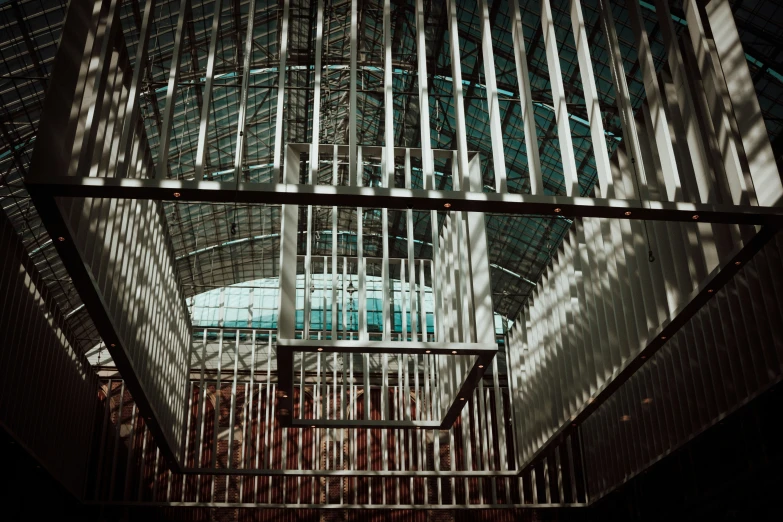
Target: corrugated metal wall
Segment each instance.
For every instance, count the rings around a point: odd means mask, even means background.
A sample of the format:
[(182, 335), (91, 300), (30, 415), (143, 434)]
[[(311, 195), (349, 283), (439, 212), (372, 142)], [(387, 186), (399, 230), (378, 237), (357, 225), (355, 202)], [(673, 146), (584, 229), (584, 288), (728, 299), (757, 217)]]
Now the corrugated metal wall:
[(122, 372), (156, 432), (170, 461), (180, 457), (184, 424), (190, 331), (190, 323), (181, 290), (164, 211), (159, 201), (63, 197), (62, 193), (47, 190), (46, 183), (67, 178), (78, 183), (97, 177), (155, 178), (155, 168), (142, 122), (133, 117), (134, 73), (122, 33), (119, 2), (86, 1), (69, 3), (62, 39), (55, 58), (29, 171), (24, 175), (28, 190), (80, 296), (118, 368)]
[(717, 422), (781, 379), (783, 373), (783, 234), (779, 233), (723, 287), (719, 289), (703, 308), (583, 423), (581, 427), (591, 503), (611, 491)]
[(137, 381), (152, 411), (145, 411), (146, 416), (152, 413), (159, 423), (167, 445), (177, 458), (182, 452), (187, 395), (187, 381), (191, 343), (189, 316), (181, 292), (167, 225), (160, 202), (139, 200), (73, 198), (59, 201), (59, 207), (68, 224), (73, 243), (90, 274), (92, 290), (99, 296), (101, 306), (111, 325), (110, 330), (99, 324), (100, 334), (113, 336), (104, 339), (114, 360), (128, 382)]
[(76, 343), (46, 286), (5, 214), (0, 211), (0, 250), (3, 260), (0, 275), (0, 424), (39, 461), (42, 466), (69, 491), (80, 499), (83, 495), (97, 404), (98, 380), (84, 356), (75, 350)]

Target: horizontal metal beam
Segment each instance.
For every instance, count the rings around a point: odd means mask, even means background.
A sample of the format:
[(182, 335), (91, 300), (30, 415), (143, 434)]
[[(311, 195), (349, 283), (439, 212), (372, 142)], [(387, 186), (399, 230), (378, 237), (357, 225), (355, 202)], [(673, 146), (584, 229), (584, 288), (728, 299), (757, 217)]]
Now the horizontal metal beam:
[(344, 420), (330, 419), (326, 420), (322, 419), (300, 419), (294, 418), (288, 427), (297, 428), (339, 428), (343, 429), (366, 428), (397, 429), (409, 429), (413, 428), (430, 429), (448, 429), (442, 427), (441, 423), (436, 421), (394, 420), (376, 420), (352, 419)]
[[(349, 145), (329, 144), (320, 144), (318, 147), (319, 154), (324, 154), (331, 158), (336, 150), (338, 157), (348, 157), (349, 153)], [(384, 152), (385, 147), (381, 146), (361, 145), (362, 156), (365, 160), (369, 157), (376, 157), (380, 158)], [(393, 149), (395, 157), (404, 158), (408, 150), (412, 158), (422, 158), (422, 149), (418, 148), (394, 147)], [(289, 143), (288, 148), (300, 153), (310, 153), (312, 145), (303, 143)], [(451, 159), (453, 154), (453, 150), (443, 149), (432, 149), (433, 158)], [(469, 159), (480, 153), (477, 151), (467, 151)]]
[(413, 354), (478, 355), (494, 355), (498, 351), (496, 343), (423, 342), (411, 341), (362, 341), (340, 340), (314, 340), (284, 339), (277, 339), (278, 350), (291, 350), (297, 352), (314, 352), (321, 351), (325, 353), (366, 353)]
[(248, 469), (226, 468), (182, 468), (182, 474), (191, 475), (197, 474), (223, 476), (274, 476), (327, 477), (383, 477), (387, 478), (400, 477), (434, 477), (438, 478), (453, 477), (516, 477), (516, 470), (444, 470), (440, 471), (428, 470), (374, 470), (352, 469), (324, 469), (314, 470), (292, 469)]
[(364, 510), (451, 510), (485, 510), (508, 509), (530, 509), (576, 507), (584, 507), (588, 505), (582, 503), (516, 504), (375, 504), (283, 504), (200, 502), (119, 502), (86, 502), (85, 505), (94, 505), (118, 507), (199, 507), (230, 508), (273, 509), (308, 509), (331, 510), (359, 509)]
[(435, 190), (372, 187), (345, 187), (341, 186), (247, 183), (183, 180), (120, 179), (91, 177), (81, 178), (63, 176), (41, 180), (27, 180), (27, 187), (41, 193), (62, 197), (93, 197), (201, 202), (285, 204), (428, 210), (458, 210), (512, 215), (529, 214), (576, 217), (595, 217), (668, 221), (730, 223), (768, 225), (783, 225), (783, 208), (633, 200), (599, 198), (487, 193)]

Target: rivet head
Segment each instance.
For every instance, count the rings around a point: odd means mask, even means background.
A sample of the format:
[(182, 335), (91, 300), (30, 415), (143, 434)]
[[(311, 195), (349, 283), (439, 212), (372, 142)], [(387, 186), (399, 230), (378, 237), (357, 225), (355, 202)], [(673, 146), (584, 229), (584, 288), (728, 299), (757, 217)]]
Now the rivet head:
[(111, 347), (115, 347), (116, 345), (115, 343), (111, 343), (110, 346)]
[(694, 214), (692, 217), (693, 220), (697, 220), (699, 219), (699, 215), (698, 214)]
[(449, 202), (445, 203), (444, 204), (444, 208), (448, 208), (447, 209), (451, 207), (452, 206), (451, 203), (447, 203)]
[(464, 397), (460, 397), (460, 398), (461, 401), (465, 401), (465, 398)]
[(668, 338), (665, 336), (661, 336), (661, 340), (665, 340)]
[(317, 350), (317, 351), (322, 352), (323, 350), (323, 348), (322, 347), (318, 347)]
[(741, 261), (736, 261), (734, 264), (737, 266), (740, 266), (741, 265)]
[(560, 213), (562, 210), (562, 209), (558, 207), (554, 209), (555, 214), (556, 213)]
[(706, 290), (709, 292), (707, 293), (714, 293), (714, 291), (715, 290), (711, 289)]
[(456, 350), (452, 350), (452, 354), (457, 354), (457, 351)]
[(631, 216), (632, 214), (632, 212), (631, 211), (627, 211), (623, 214), (626, 216)]
[(482, 369), (483, 367), (484, 369), (484, 365), (478, 365), (478, 368)]
[(174, 192), (173, 195), (175, 198), (179, 198), (181, 195), (181, 193), (179, 192)]
[(59, 239), (57, 240), (61, 242), (65, 241), (65, 238), (62, 236), (60, 236), (56, 239)]

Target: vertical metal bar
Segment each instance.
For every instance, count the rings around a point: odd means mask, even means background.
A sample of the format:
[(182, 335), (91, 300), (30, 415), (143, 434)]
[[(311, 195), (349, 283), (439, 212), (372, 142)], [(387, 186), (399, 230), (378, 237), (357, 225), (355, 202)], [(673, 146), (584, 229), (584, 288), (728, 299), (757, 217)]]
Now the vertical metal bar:
[[(218, 438), (219, 436), (219, 418), (221, 390), (222, 353), (223, 347), (223, 334), (221, 330), (219, 341), (217, 363), (217, 367), (214, 411), (213, 440), (212, 456), (210, 466), (211, 469), (216, 469), (217, 465)], [(211, 488), (210, 501), (214, 503), (215, 483), (215, 475), (211, 476)]]
[[(403, 418), (402, 409), (403, 409), (402, 392), (402, 366), (401, 362), (402, 354), (396, 354), (395, 359), (397, 363), (397, 387), (395, 395), (395, 417), (398, 421)], [(405, 451), (402, 439), (404, 435), (404, 430), (396, 430), (395, 435), (397, 470), (403, 470), (406, 468), (405, 459)], [(401, 478), (398, 477), (396, 483), (396, 500), (397, 504), (401, 504)]]
[[(234, 174), (237, 185), (241, 177), (245, 138), (244, 133), (246, 123), (247, 103), (249, 88), (249, 79), (251, 60), (253, 49), (254, 26), (255, 12), (255, 0), (250, 0), (248, 8), (248, 18), (243, 59), (243, 66), (242, 81), (240, 89), (240, 103), (238, 111), (235, 160), (234, 165)], [(316, 96), (316, 104), (318, 100)]]
[[(346, 288), (348, 280), (347, 275), (347, 256), (343, 258), (342, 293), (341, 291), (342, 305), (342, 339), (346, 339), (348, 333), (347, 328), (347, 317), (346, 298), (347, 290)], [(352, 340), (352, 332), (350, 337)], [(352, 296), (350, 298), (352, 301)]]
[[(485, 471), (489, 471), (493, 469), (495, 460), (492, 428), (490, 422), (490, 412), (488, 406), (488, 396), (483, 385), (483, 380), (479, 380), (478, 388), (476, 390), (476, 398), (478, 403), (479, 417), (483, 443), (483, 466)], [(490, 496), (492, 504), (497, 504), (497, 487), (495, 480), (490, 480)]]
[[(187, 419), (185, 435), (185, 442), (182, 449), (181, 458), (184, 466), (188, 467), (187, 457), (187, 453), (190, 441), (190, 431), (191, 421), (193, 417), (192, 412), (194, 389), (194, 384), (190, 379), (190, 375), (188, 375), (189, 384)], [(185, 483), (186, 475), (182, 474), (181, 488), (182, 494), (180, 501), (184, 501), (185, 489)], [(188, 363), (190, 366), (191, 362), (189, 359)]]
[(390, 273), (388, 222), (388, 210), (384, 208), (381, 211), (381, 219), (382, 233), (381, 237), (382, 245), (382, 265), (381, 269), (382, 275), (381, 279), (382, 289), (382, 337), (383, 341), (391, 341), (391, 332), (393, 309), (393, 288), (390, 293)]
[[(242, 443), (240, 468), (244, 469), (248, 468), (246, 457), (249, 453), (248, 443), (247, 442), (248, 426), (252, 421), (252, 400), (255, 371), (256, 343), (256, 330), (251, 330), (251, 357), (249, 383), (245, 385), (245, 397), (243, 413), (242, 428)], [(244, 500), (243, 494), (245, 480), (240, 480), (240, 503)]]
[(549, 0), (541, 0), (541, 16), (542, 30), (546, 52), (552, 96), (561, 154), (566, 195), (576, 197), (581, 196), (580, 192), (573, 148), (569, 117), (567, 108), (558, 52), (558, 48), (551, 5)]
[[(280, 258), (279, 278), (280, 284), (278, 329), (278, 337), (285, 339), (295, 339), (296, 313), (296, 288), (298, 217), (298, 205), (289, 205), (282, 206)], [(285, 184), (297, 184), (299, 177), (299, 164), (296, 160), (297, 154), (288, 146), (286, 150), (285, 173)], [(306, 293), (310, 289), (305, 289)]]
[(181, 68), (181, 61), (186, 17), (191, 12), (190, 5), (190, 0), (180, 0), (177, 22), (174, 38), (170, 69), (166, 93), (166, 99), (164, 113), (162, 119), (160, 133), (160, 143), (158, 153), (158, 163), (164, 177), (168, 171), (169, 144), (171, 137), (173, 116), (175, 111), (175, 100)]
[[(409, 354), (402, 354), (403, 368), (403, 419), (407, 421), (411, 421), (411, 402), (409, 366)], [(415, 448), (415, 443), (411, 431), (409, 428), (405, 430), (405, 446), (403, 451), (406, 451), (407, 461), (407, 469), (414, 470), (413, 455)], [(410, 503), (414, 504), (414, 481), (411, 476), (409, 479), (409, 493)]]
[[(464, 178), (467, 174), (469, 169), (468, 164), (467, 127), (464, 105), (464, 97), (461, 67), (458, 15), (457, 10), (457, 0), (448, 0), (448, 25), (451, 68), (452, 72), (452, 81), (454, 114), (457, 130), (455, 137), (457, 146), (457, 162), (459, 178)], [(469, 187), (462, 184), (461, 179), (458, 187), (455, 179), (453, 186), (454, 190), (470, 191)]]
[(646, 95), (653, 122), (653, 132), (660, 162), (669, 200), (682, 200), (682, 187), (676, 163), (669, 126), (663, 104), (663, 100), (655, 66), (652, 56), (648, 36), (644, 25), (644, 21), (639, 4), (633, 1), (627, 1), (626, 5), (629, 12), (630, 24), (636, 36), (637, 54), (643, 78)]
[[(492, 360), (493, 370), (493, 383), (498, 444), (498, 449), (500, 464), (500, 469), (504, 471), (509, 469), (508, 464), (509, 460), (506, 453), (506, 426), (503, 402), (503, 397), (499, 383), (497, 357)], [(505, 480), (506, 503), (511, 503), (510, 494), (510, 484), (508, 479)], [(509, 379), (509, 398), (510, 392), (511, 379)]]
[[(470, 249), (470, 275), (469, 279), (472, 285), (476, 330), (476, 342), (495, 342), (494, 320), (491, 296), (491, 288), (485, 219), (483, 213), (473, 212), (467, 212), (468, 243), (466, 247)], [(477, 156), (470, 161), (470, 179), (472, 190), (476, 192), (481, 192), (481, 179), (480, 164)]]
[(321, 331), (320, 338), (326, 340), (327, 336), (326, 324), (327, 320), (327, 291), (328, 257), (323, 255), (323, 274), (321, 284), (322, 305), (321, 320), (322, 327)]
[(232, 467), (233, 448), (235, 424), (236, 420), (235, 417), (237, 388), (238, 372), (239, 350), (239, 341), (240, 333), (237, 329), (235, 340), (235, 352), (231, 393), (231, 409), (229, 415), (229, 427), (228, 448), (227, 452), (228, 456), (227, 461), (227, 469)]
[[(331, 296), (332, 307), (331, 334), (331, 340), (337, 340), (338, 315), (339, 317), (337, 292), (338, 282), (338, 268), (337, 251), (338, 247), (337, 234), (337, 207), (332, 207), (332, 242), (331, 247), (332, 251), (331, 260), (331, 279), (332, 283)], [(342, 312), (344, 316), (344, 306)], [(343, 305), (344, 305), (344, 298), (343, 299)]]
[(432, 295), (433, 309), (432, 313), (433, 325), (433, 340), (440, 343), (444, 338), (442, 330), (442, 321), (440, 315), (440, 300), (439, 281), (440, 271), (436, 269), (436, 265), (439, 265), (439, 249), (437, 227), (437, 215), (435, 211), (431, 211), (430, 221), (432, 229), (432, 259), (430, 262), (430, 273), (432, 289)]
[(530, 194), (543, 194), (543, 181), (536, 128), (535, 115), (532, 104), (532, 97), (523, 28), (523, 22), (518, 0), (510, 0), (513, 5), (513, 22), (512, 33), (518, 86), (519, 84), (521, 116), (524, 126), (524, 135), (530, 180)]
[(282, 148), (284, 140), (284, 122), (283, 118), (285, 98), (285, 83), (286, 63), (288, 51), (288, 47), (290, 10), (290, 0), (283, 0), (283, 11), (279, 34), (280, 34), (280, 46), (277, 103), (275, 123), (275, 136), (273, 164), (273, 182), (277, 183), (280, 179), (281, 160)]
[(391, 18), (391, 0), (384, 0), (383, 9), (383, 35), (384, 57), (384, 147), (385, 157), (384, 170), (382, 176), (382, 186), (392, 188), (394, 181), (395, 158), (394, 149), (394, 113), (393, 80), (392, 43)]
[(98, 456), (97, 465), (96, 480), (93, 500), (100, 500), (101, 478), (103, 473), (106, 442), (106, 434), (109, 422), (111, 406), (111, 399), (113, 382), (110, 378), (108, 381), (106, 395), (104, 412), (100, 440), (100, 446)]
[[(311, 430), (311, 443), (312, 465), (313, 470), (321, 469), (320, 451), (317, 451), (318, 446), (316, 442), (317, 441), (318, 429), (314, 427)], [(320, 499), (320, 494), (316, 495), (316, 490), (320, 488), (320, 479), (315, 477), (311, 479), (311, 503), (316, 503), (316, 498)], [(315, 394), (313, 393), (312, 409), (315, 410), (317, 402), (315, 399)], [(311, 417), (317, 418), (314, 410)]]
[[(351, 418), (357, 420), (358, 389), (355, 384), (354, 371), (354, 359), (352, 353), (350, 357), (349, 368), (351, 387)], [(355, 470), (358, 469), (357, 434), (357, 430), (351, 430), (351, 442), (350, 446), (351, 456), (351, 469)], [(354, 479), (353, 502), (357, 504), (358, 486), (358, 480)]]
[[(281, 454), (281, 469), (284, 470), (288, 469), (288, 465), (287, 461), (288, 455), (288, 434), (289, 428), (284, 426), (280, 428), (282, 433)], [(284, 503), (287, 503), (287, 484), (288, 482), (287, 477), (283, 476), (282, 485), (282, 498)]]
[[(316, 356), (316, 372), (314, 388), (314, 398), (315, 418), (320, 420), (324, 419), (325, 405), (325, 397), (323, 392), (324, 386), (324, 374), (321, 367), (322, 354), (320, 352), (315, 354)], [(304, 364), (302, 362), (302, 368), (304, 368)]]
[[(485, 447), (486, 442), (485, 435), (482, 424), (483, 414), (478, 413), (482, 403), (479, 396), (478, 388), (474, 388), (470, 395), (471, 407), (464, 409), (468, 414), (472, 413), (473, 432), (475, 433), (476, 456), (475, 469), (479, 470), (486, 469), (486, 461), (488, 453)], [(484, 480), (481, 478), (477, 480), (479, 503), (482, 504), (485, 502), (484, 495)], [(467, 436), (470, 437), (470, 431)]]
[[(199, 407), (197, 415), (197, 425), (199, 430), (199, 434), (196, 445), (197, 457), (196, 467), (202, 467), (202, 460), (204, 440), (206, 401), (207, 390), (205, 382), (205, 367), (207, 339), (207, 329), (203, 330), (203, 342), (201, 362), (201, 368), (199, 390)], [(196, 500), (198, 502), (200, 497), (201, 483), (201, 473), (197, 477)]]
[[(166, 499), (165, 497), (166, 502), (171, 502), (171, 489), (173, 481), (173, 474), (170, 468), (167, 467), (166, 473)], [(228, 477), (226, 478), (227, 482), (228, 482)], [(164, 464), (165, 466), (165, 461)]]
[(214, 0), (213, 14), (208, 54), (206, 73), (206, 78), (203, 96), (202, 110), (200, 116), (199, 133), (196, 157), (195, 160), (194, 175), (196, 180), (204, 180), (204, 166), (208, 135), (209, 114), (211, 107), (212, 94), (214, 82), (214, 74), (217, 46), (219, 35), (220, 22), (222, 11), (222, 0)]
[(122, 380), (118, 405), (117, 422), (115, 429), (115, 437), (112, 460), (110, 476), (109, 482), (110, 483), (108, 500), (114, 500), (114, 493), (116, 470), (117, 459), (120, 437), (120, 430), (123, 423), (122, 420), (122, 413), (124, 401), (125, 389), (125, 384)]
[(153, 487), (152, 498), (153, 502), (158, 500), (158, 489), (160, 481), (159, 475), (160, 455), (160, 448), (156, 446), (155, 450), (155, 454), (153, 472)]
[(358, 67), (357, 63), (358, 47), (358, 29), (359, 25), (358, 4), (358, 0), (351, 0), (350, 37), (350, 59), (349, 82), (349, 130), (348, 134), (349, 150), (349, 186), (353, 187), (358, 186), (362, 181), (357, 177), (362, 175), (358, 170), (357, 115), (358, 111), (357, 102), (357, 77)]
[(270, 467), (270, 451), (272, 445), (267, 433), (272, 433), (270, 426), (274, 420), (272, 416), (270, 420), (270, 408), (273, 407), (273, 402), (274, 396), (271, 389), (271, 358), (272, 336), (270, 331), (268, 340), (267, 353), (266, 391), (265, 405), (264, 409), (265, 413), (264, 428), (264, 439), (263, 448), (267, 449), (264, 457), (263, 468), (268, 470)]
[[(456, 253), (455, 262), (458, 272), (459, 297), (457, 303), (458, 322), (460, 326), (462, 339), (466, 342), (474, 342), (476, 331), (473, 296), (470, 278), (471, 270), (469, 258), (469, 241), (467, 229), (464, 217), (468, 213), (462, 212), (453, 212), (453, 247)], [(494, 335), (490, 342), (494, 342)], [(463, 361), (462, 356), (458, 360)], [(457, 382), (458, 386), (462, 383)]]
[[(456, 213), (448, 212), (446, 223), (446, 228), (444, 230), (447, 260), (449, 283), (446, 289), (448, 293), (448, 307), (452, 333), (452, 341), (463, 342), (467, 342), (463, 337), (463, 333), (462, 322), (463, 316), (460, 311), (464, 296), (461, 274), (459, 273), (460, 263), (457, 232), (458, 228), (454, 221)], [(450, 362), (453, 362), (450, 357)]]
[(586, 107), (587, 117), (590, 127), (590, 132), (593, 148), (600, 195), (604, 198), (613, 198), (612, 178), (610, 174), (610, 165), (598, 95), (590, 53), (589, 43), (587, 37), (587, 31), (581, 6), (581, 0), (571, 0), (571, 19)]
[[(346, 419), (347, 404), (346, 395), (346, 374), (345, 353), (342, 357), (341, 388), (340, 404), (342, 412), (342, 420)], [(340, 469), (346, 469), (346, 452), (345, 448), (346, 440), (346, 429), (340, 429)], [(350, 483), (344, 478), (340, 478), (340, 503), (344, 503), (344, 488)], [(335, 418), (339, 417), (336, 410), (335, 412)]]
[(409, 209), (406, 210), (407, 218), (406, 228), (407, 236), (408, 264), (409, 272), (409, 291), (410, 313), (410, 323), (411, 341), (417, 341), (417, 323), (416, 288), (414, 248), (414, 238), (413, 211)]
[(424, 0), (416, 0), (415, 8), (416, 23), (416, 45), (418, 72), (418, 85), (421, 143), (421, 154), (423, 181), (423, 189), (434, 189), (434, 163), (431, 145), (430, 126), (428, 78), (426, 48), (426, 36), (424, 10)]
[(366, 260), (364, 257), (364, 245), (363, 241), (364, 215), (362, 207), (357, 207), (357, 261), (358, 283), (358, 338), (364, 341), (368, 341), (367, 320), (367, 295), (366, 272)]
[[(271, 403), (271, 408), (269, 411), (269, 418), (268, 425), (269, 437), (268, 439), (270, 443), (267, 449), (266, 459), (267, 459), (269, 469), (273, 468), (273, 454), (271, 452), (272, 447), (275, 442), (274, 424), (276, 424), (275, 417), (276, 401), (274, 397), (276, 397), (276, 384), (269, 384), (271, 387), (271, 395), (273, 398)], [(271, 503), (272, 495), (272, 478), (270, 477), (267, 483), (268, 493), (268, 502)]]
[[(127, 173), (134, 132), (137, 127), (137, 121), (139, 109), (139, 91), (142, 75), (147, 65), (147, 52), (152, 23), (152, 16), (156, 6), (155, 0), (146, 0), (141, 25), (132, 75), (128, 88), (128, 96), (126, 104), (119, 146), (119, 153), (116, 177), (122, 178), (127, 177)], [(165, 164), (160, 164), (164, 169), (165, 174)]]
[(425, 280), (425, 271), (424, 266), (425, 262), (423, 258), (419, 262), (419, 270), (418, 301), (420, 304), (418, 308), (420, 316), (419, 325), (419, 330), (421, 334), (421, 342), (427, 342), (428, 340), (427, 333), (428, 335), (426, 312), (425, 301), (426, 297)]
[(405, 287), (405, 260), (400, 258), (400, 291), (401, 313), (401, 336), (403, 341), (407, 340), (407, 303)]
[(142, 445), (140, 459), (138, 490), (138, 494), (137, 499), (139, 502), (143, 501), (143, 484), (146, 477), (146, 466), (147, 450), (148, 428), (145, 422), (142, 438)]
[(308, 184), (316, 184), (318, 175), (319, 167), (320, 120), (321, 100), (322, 66), (323, 35), (324, 13), (324, 0), (318, 0), (316, 20), (316, 30), (314, 56), (315, 60), (314, 73), (313, 109), (312, 132), (312, 139), (310, 151), (310, 166), (308, 180)]
[(506, 169), (503, 142), (502, 124), (500, 114), (498, 91), (495, 68), (488, 0), (479, 0), (479, 7), (481, 14), (482, 53), (486, 86), (492, 149), (493, 165), (495, 177), (495, 188), (497, 193), (503, 193), (507, 192)]
[[(256, 437), (254, 449), (255, 456), (254, 469), (260, 469), (263, 464), (261, 457), (262, 450), (261, 445), (261, 416), (262, 384), (260, 378), (257, 385), (258, 389), (256, 403), (257, 401), (256, 412)], [(259, 477), (255, 475), (253, 485), (253, 502), (258, 502), (258, 491)], [(268, 401), (264, 405), (264, 410), (268, 411)]]
[(307, 205), (307, 219), (306, 228), (304, 236), (306, 244), (305, 246), (306, 250), (304, 264), (305, 277), (303, 294), (304, 300), (303, 335), (303, 339), (311, 339), (310, 331), (312, 299), (314, 286), (312, 278), (312, 248), (313, 232), (312, 228), (313, 224), (313, 205)]

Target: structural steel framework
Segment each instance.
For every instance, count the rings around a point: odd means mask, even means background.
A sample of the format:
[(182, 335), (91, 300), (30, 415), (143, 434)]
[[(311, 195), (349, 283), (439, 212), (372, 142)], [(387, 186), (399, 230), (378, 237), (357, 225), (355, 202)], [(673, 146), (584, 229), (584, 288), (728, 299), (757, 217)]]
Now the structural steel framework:
[[(247, 23), (243, 41), (235, 44), (237, 70), (219, 69), (221, 30), (226, 11), (221, 0), (199, 3), (208, 36), (205, 69), (190, 71), (205, 79), (197, 95), (198, 113), (186, 164), (173, 124), (182, 108), (178, 100), (186, 41), (193, 45), (193, 1), (180, 0), (158, 133), (153, 136), (140, 115), (151, 86), (145, 80), (156, 2), (146, 0), (134, 44), (124, 38), (120, 0), (70, 3), (26, 186), (87, 309), (124, 379), (118, 395), (121, 412), (127, 386), (133, 401), (133, 427), (137, 415), (172, 469), (167, 488), (179, 481), (180, 502), (214, 502), (216, 474), (230, 474), (217, 464), (220, 424), (215, 397), (209, 470), (202, 463), (206, 409), (204, 369), (196, 386), (187, 361), (193, 350), (180, 267), (173, 249), (169, 208), (187, 204), (225, 203), (232, 237), (249, 225), (238, 208), (280, 204), (278, 268), (280, 299), (274, 381), (270, 375), (273, 334), (269, 332), (264, 403), (258, 383), (256, 413), (277, 424), (282, 446), (279, 468), (247, 466), (245, 438), (236, 475), (296, 475), (298, 504), (309, 506), (360, 504), (355, 497), (303, 502), (298, 485), (305, 476), (383, 477), (382, 499), (368, 501), (389, 508), (403, 505), (398, 479), (394, 505), (388, 502), (393, 478), (434, 476), (439, 506), (446, 482), (476, 474), (490, 476), (492, 502), (472, 501), (466, 477), (462, 505), (513, 505), (542, 495), (525, 492), (525, 480), (561, 488), (559, 498), (578, 498), (573, 450), (577, 426), (677, 331), (757, 252), (783, 223), (783, 186), (728, 0), (684, 1), (685, 31), (677, 32), (667, 2), (655, 0), (655, 12), (666, 67), (661, 69), (640, 3), (628, 0), (621, 6), (630, 26), (642, 89), (631, 93), (612, 3), (600, 0), (589, 32), (580, 0), (570, 1), (568, 15), (596, 176), (586, 181), (575, 136), (551, 0), (541, 0), (537, 33), (543, 44), (540, 60), (530, 61), (519, 3), (477, 1), (474, 34), (463, 30), (464, 5), (448, 0), (443, 11), (432, 2), (353, 1), (331, 5), (286, 0), (264, 11), (253, 0), (232, 12)], [(550, 216), (565, 224), (504, 344), (504, 396), (498, 378), (486, 214)], [(366, 326), (367, 245), (379, 252), (384, 294), (392, 277), (390, 215), (405, 223), (406, 245), (397, 279), (406, 282), (412, 322), (400, 340), (391, 339), (386, 299), (381, 339), (372, 340)], [(309, 329), (314, 246), (331, 259), (322, 269), (332, 275), (332, 306), (336, 306), (339, 258), (358, 282), (359, 335), (326, 335)], [(536, 121), (538, 88), (531, 79), (531, 67), (546, 74), (553, 135), (545, 137), (560, 159), (557, 184), (545, 175)], [(371, 467), (372, 429), (381, 430), (380, 454), (390, 452), (389, 437), (407, 436), (407, 470)], [(527, 169), (513, 178), (502, 107), (521, 120)], [(335, 440), (337, 430), (353, 437), (353, 468), (314, 457), (318, 440)], [(618, 129), (605, 128), (595, 69), (610, 71)], [(433, 289), (436, 311), (434, 339), (417, 327), (416, 310), (424, 309), (415, 292), (426, 284)], [(235, 125), (216, 117), (224, 100), (217, 93), (224, 79), (235, 78), (239, 92)], [(466, 93), (461, 63), (468, 52), (483, 75), (480, 115), (473, 108), (474, 82)], [(429, 20), (438, 14), (446, 19), (442, 35), (447, 61), (433, 64)], [(339, 61), (324, 45), (334, 11), (342, 12), (343, 52)], [(488, 121), (490, 154), (475, 154), (468, 140), (473, 120)], [(338, 237), (345, 214), (356, 220), (355, 254), (339, 254)], [(305, 330), (296, 332), (296, 281), (303, 252)], [(445, 432), (449, 438), (450, 470), (424, 454)], [(405, 65), (393, 51), (402, 25), (413, 34), (414, 52)], [(395, 114), (400, 77), (410, 78), (406, 100), (418, 106), (400, 121)], [(229, 431), (234, 432), (240, 335), (236, 334)], [(377, 134), (359, 136), (359, 120), (367, 119), (368, 103), (377, 107)], [(260, 133), (250, 113), (266, 103), (274, 116)], [(445, 121), (454, 129), (450, 148), (432, 146)], [(321, 104), (346, 82), (338, 109), (325, 114)], [(438, 113), (437, 93), (448, 90), (452, 102), (448, 115)], [(500, 32), (509, 34), (514, 53), (494, 52)], [(360, 43), (359, 32), (366, 24), (376, 24), (378, 39)], [(402, 356), (395, 387), (390, 385), (388, 359)], [(320, 240), (323, 216), (331, 216), (330, 246)], [(510, 101), (498, 78), (512, 76), (517, 89)], [(600, 29), (607, 50), (595, 56), (591, 40)], [(366, 437), (364, 464), (358, 464), (356, 433)], [(186, 493), (186, 474), (198, 474), (194, 500)], [(261, 72), (252, 65), (257, 51), (272, 57)], [(210, 501), (202, 500), (201, 475), (211, 476)], [(95, 501), (117, 502), (113, 488), (105, 495), (97, 484)], [(241, 484), (238, 505), (258, 501), (257, 480), (247, 502)], [(370, 354), (381, 357), (381, 376), (371, 374)], [(281, 499), (267, 498), (270, 506), (289, 502), (284, 479)], [(511, 23), (505, 28), (493, 24), (502, 8)], [(414, 242), (429, 233), (429, 255)], [(484, 373), (492, 364), (493, 388), (486, 390)], [(254, 364), (243, 394), (253, 394)], [(107, 386), (106, 419), (115, 387)], [(354, 372), (354, 354), (360, 354), (362, 370)], [(123, 501), (130, 500), (132, 484), (126, 481)], [(236, 452), (231, 434), (224, 455)], [(402, 148), (394, 133), (406, 127)], [(264, 449), (256, 432), (255, 456)], [(298, 451), (294, 469), (288, 450)], [(170, 153), (180, 149), (175, 169)], [(242, 430), (252, 429), (243, 412)]]

